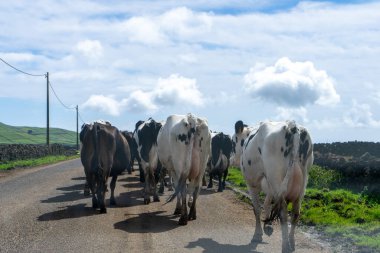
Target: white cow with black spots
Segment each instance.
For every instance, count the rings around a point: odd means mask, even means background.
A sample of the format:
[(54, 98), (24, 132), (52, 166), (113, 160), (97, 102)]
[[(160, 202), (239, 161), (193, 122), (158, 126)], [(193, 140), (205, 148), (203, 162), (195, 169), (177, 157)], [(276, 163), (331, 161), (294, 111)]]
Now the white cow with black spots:
[(248, 126), (243, 123), (244, 122), (240, 120), (235, 123), (235, 132), (233, 136), (232, 137), (232, 146), (233, 144), (232, 150), (232, 154), (230, 160), (230, 165), (235, 167), (239, 167), (240, 169), (240, 159), (241, 157), (243, 144), (251, 132), (257, 130), (257, 126)]
[[(173, 115), (168, 117), (166, 122), (159, 132), (157, 140), (158, 148), (158, 153), (159, 159), (164, 167), (168, 170), (173, 179), (173, 183), (175, 188), (175, 193), (169, 198), (167, 202), (171, 201), (177, 196), (177, 204), (174, 214), (181, 214), (179, 221), (179, 225), (186, 225), (189, 220), (196, 220), (196, 202), (201, 186), (202, 180), (210, 153), (211, 147), (211, 139), (210, 132), (208, 127), (207, 120), (199, 118), (191, 114), (185, 115)], [(191, 195), (189, 201), (190, 213), (187, 213), (186, 197), (187, 193)]]
[[(241, 158), (241, 168), (252, 198), (252, 201), (256, 218), (256, 226), (254, 235), (252, 240), (258, 242), (262, 241), (263, 230), (261, 226), (260, 215), (259, 194), (261, 190), (265, 192), (267, 198), (264, 204), (264, 209), (266, 212), (265, 222), (267, 223), (277, 218), (280, 218), (282, 233), (282, 252), (291, 252), (295, 250), (294, 234), (296, 224), (299, 218), (301, 203), (304, 195), (308, 177), (308, 172), (313, 162), (313, 146), (308, 130), (292, 121), (284, 122), (267, 122), (261, 123), (257, 131), (252, 132), (245, 141), (243, 147), (243, 152)], [(287, 212), (287, 206), (289, 202), (292, 203), (292, 212), (290, 233), (288, 235)], [(273, 206), (271, 206), (271, 200), (273, 200)]]

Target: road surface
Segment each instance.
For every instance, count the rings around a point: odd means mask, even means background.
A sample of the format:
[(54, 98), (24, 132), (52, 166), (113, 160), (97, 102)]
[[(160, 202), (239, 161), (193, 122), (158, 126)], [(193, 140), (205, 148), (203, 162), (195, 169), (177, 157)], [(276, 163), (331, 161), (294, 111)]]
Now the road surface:
[[(91, 208), (91, 198), (83, 196), (84, 173), (79, 159), (37, 168), (15, 170), (0, 173), (0, 252), (204, 252), (208, 253), (213, 252), (281, 252), (281, 235), (279, 226), (274, 226), (274, 231), (271, 237), (263, 235), (263, 243), (256, 245), (251, 243), (254, 230), (254, 216), (251, 206), (238, 200), (230, 189), (218, 194), (215, 189), (202, 189), (197, 206), (197, 220), (189, 222), (187, 226), (177, 226), (178, 216), (173, 215), (176, 201), (163, 205), (170, 192), (165, 191), (160, 202), (143, 205), (142, 186), (138, 179), (138, 171), (131, 175), (125, 174), (119, 177), (115, 192), (117, 207), (107, 208), (107, 214), (100, 214)], [(297, 229), (296, 234), (296, 252), (331, 252), (330, 248)], [(109, 196), (107, 193), (107, 205)]]

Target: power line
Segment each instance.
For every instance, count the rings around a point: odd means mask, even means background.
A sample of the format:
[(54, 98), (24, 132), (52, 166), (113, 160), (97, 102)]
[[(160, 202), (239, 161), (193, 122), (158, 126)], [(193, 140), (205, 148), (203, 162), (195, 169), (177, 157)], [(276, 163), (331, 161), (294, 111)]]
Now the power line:
[(75, 109), (77, 107), (70, 107), (64, 104), (61, 99), (60, 99), (52, 86), (50, 82), (49, 81), (49, 86), (50, 86), (54, 94), (57, 99), (61, 104), (62, 106), (69, 110)]
[(17, 68), (13, 66), (1, 58), (0, 59), (1, 61), (10, 67), (24, 74), (32, 76), (46, 76), (46, 74), (34, 74), (28, 73)]
[(83, 122), (81, 123), (86, 123), (82, 118), (79, 112), (78, 113), (79, 119)]

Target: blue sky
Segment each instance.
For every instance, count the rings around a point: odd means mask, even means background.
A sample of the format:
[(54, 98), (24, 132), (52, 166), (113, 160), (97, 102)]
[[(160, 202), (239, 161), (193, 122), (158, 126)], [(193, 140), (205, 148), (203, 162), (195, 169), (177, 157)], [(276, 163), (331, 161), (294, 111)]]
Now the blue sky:
[[(248, 1), (206, 0), (182, 1), (76, 1), (70, 4), (64, 1), (10, 1), (0, 3), (0, 57), (16, 67), (29, 73), (42, 74), (49, 72), (51, 84), (64, 105), (50, 92), (50, 126), (76, 130), (75, 111), (64, 108), (79, 106), (81, 123), (101, 119), (108, 120), (120, 129), (132, 131), (136, 121), (152, 117), (157, 120), (165, 120), (168, 115), (191, 113), (207, 118), (211, 129), (232, 134), (235, 121), (242, 120), (250, 126), (265, 120), (282, 120), (293, 119), (308, 128), (315, 142), (352, 141), (380, 141), (380, 84), (380, 66), (378, 62), (380, 54), (380, 1), (280, 1), (254, 0)], [(46, 78), (23, 75), (0, 62), (0, 122), (17, 126), (46, 126)]]

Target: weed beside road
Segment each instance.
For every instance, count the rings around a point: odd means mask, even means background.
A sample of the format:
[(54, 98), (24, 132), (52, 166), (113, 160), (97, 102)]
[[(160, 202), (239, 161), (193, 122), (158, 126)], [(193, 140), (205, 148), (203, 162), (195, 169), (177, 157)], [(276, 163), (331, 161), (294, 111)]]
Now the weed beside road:
[(50, 164), (62, 161), (74, 159), (79, 157), (79, 155), (67, 156), (61, 155), (57, 155), (59, 156), (48, 156), (40, 158), (31, 159), (21, 160), (10, 161), (3, 163), (0, 164), (0, 170), (8, 170), (18, 168), (28, 167), (32, 167)]

